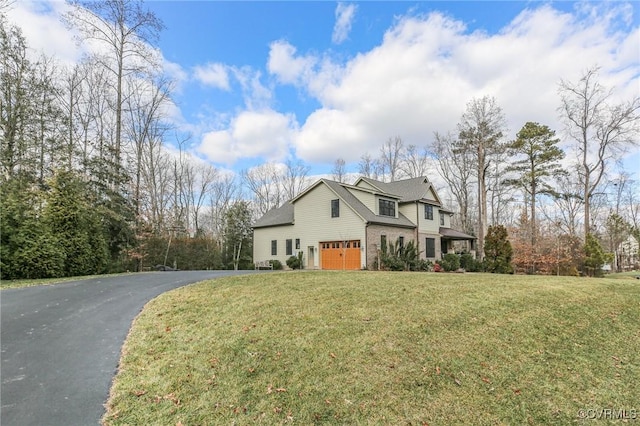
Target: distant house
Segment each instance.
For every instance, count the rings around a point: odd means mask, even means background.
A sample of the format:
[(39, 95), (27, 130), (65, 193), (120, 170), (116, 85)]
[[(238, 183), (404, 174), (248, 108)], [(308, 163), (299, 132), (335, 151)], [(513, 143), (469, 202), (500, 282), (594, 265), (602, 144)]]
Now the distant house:
[(618, 247), (616, 251), (617, 259), (619, 263), (619, 269), (623, 271), (630, 270), (634, 270), (640, 268), (640, 245), (637, 239), (633, 235), (629, 235)]
[(439, 259), (452, 249), (452, 242), (458, 240), (468, 241), (472, 245), (476, 238), (450, 228), (450, 219), (453, 213), (444, 207), (433, 186), (426, 177), (415, 178), (386, 183), (362, 177), (352, 185), (325, 179), (320, 179), (296, 197), (283, 205), (268, 212), (254, 224), (254, 263), (277, 259), (284, 264), (289, 257), (302, 252), (304, 269), (354, 269), (373, 268), (379, 255), (380, 246), (388, 242), (405, 244), (412, 240), (418, 243), (421, 258), (431, 260)]

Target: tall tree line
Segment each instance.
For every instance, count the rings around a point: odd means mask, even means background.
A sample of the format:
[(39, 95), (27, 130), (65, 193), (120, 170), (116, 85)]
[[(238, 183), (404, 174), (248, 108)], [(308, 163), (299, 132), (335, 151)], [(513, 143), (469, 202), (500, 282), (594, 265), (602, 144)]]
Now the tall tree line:
[(125, 270), (139, 270), (157, 263), (172, 262), (187, 268), (213, 268), (246, 267), (250, 261), (251, 240), (242, 232), (244, 240), (236, 243), (243, 255), (224, 248), (233, 244), (225, 240), (227, 235), (237, 235), (226, 230), (229, 209), (250, 209), (242, 200), (241, 181), (199, 160), (187, 152), (186, 141), (170, 124), (165, 114), (171, 101), (172, 83), (164, 77), (153, 45), (163, 25), (140, 1), (111, 0), (102, 2), (72, 2), (73, 9), (65, 18), (66, 24), (79, 30), (79, 42), (89, 44), (100, 54), (87, 54), (81, 62), (70, 68), (61, 67), (53, 58), (32, 55), (20, 28), (13, 25), (0, 12), (0, 162), (2, 166), (2, 278), (43, 277)]

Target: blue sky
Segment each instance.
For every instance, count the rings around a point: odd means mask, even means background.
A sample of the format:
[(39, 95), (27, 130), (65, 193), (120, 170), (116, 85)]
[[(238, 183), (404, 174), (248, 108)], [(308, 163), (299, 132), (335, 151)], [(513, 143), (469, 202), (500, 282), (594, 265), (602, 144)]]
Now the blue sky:
[[(628, 99), (640, 92), (640, 53), (639, 4), (635, 2), (462, 2), (284, 2), (153, 1), (146, 4), (166, 24), (158, 45), (167, 72), (177, 82), (171, 118), (181, 131), (191, 133), (190, 148), (194, 154), (219, 167), (237, 172), (262, 163), (301, 159), (316, 174), (329, 173), (336, 158), (344, 158), (353, 172), (362, 154), (378, 155), (380, 145), (389, 137), (400, 136), (406, 144), (425, 146), (433, 140), (433, 132), (454, 131), (469, 99), (486, 95), (495, 96), (507, 118), (511, 139), (527, 120), (547, 124), (562, 137), (562, 125), (558, 118), (558, 80), (576, 80), (587, 67), (601, 65), (600, 80), (606, 87), (615, 87), (614, 100)], [(8, 17), (23, 28), (31, 46), (71, 63), (82, 54), (58, 19), (67, 6), (61, 1), (18, 1)], [(625, 160), (626, 170), (640, 174), (640, 155), (637, 146)]]

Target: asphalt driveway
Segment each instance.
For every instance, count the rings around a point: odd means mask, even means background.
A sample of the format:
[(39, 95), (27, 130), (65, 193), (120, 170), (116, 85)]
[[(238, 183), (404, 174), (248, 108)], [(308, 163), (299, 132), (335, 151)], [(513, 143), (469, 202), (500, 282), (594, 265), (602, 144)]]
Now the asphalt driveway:
[(134, 274), (123, 276), (97, 278), (54, 285), (4, 290), (0, 292), (1, 313), (0, 334), (1, 359), (0, 422), (1, 426), (54, 425), (97, 425), (104, 412), (104, 407), (112, 380), (116, 372), (122, 345), (133, 320), (147, 302), (163, 292), (202, 280), (237, 274), (253, 273), (253, 271), (177, 271)]

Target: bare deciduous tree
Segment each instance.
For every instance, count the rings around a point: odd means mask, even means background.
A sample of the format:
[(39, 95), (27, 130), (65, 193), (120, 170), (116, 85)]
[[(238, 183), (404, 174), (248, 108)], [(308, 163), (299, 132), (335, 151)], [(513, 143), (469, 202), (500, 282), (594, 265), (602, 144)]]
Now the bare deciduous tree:
[(265, 164), (246, 170), (242, 172), (243, 181), (252, 195), (254, 212), (258, 217), (263, 215), (271, 209), (279, 206), (284, 200), (284, 195), (280, 180), (280, 175), (274, 163), (266, 163)]
[(124, 85), (125, 77), (134, 74), (138, 74), (147, 70), (149, 66), (156, 68), (156, 56), (150, 47), (157, 39), (159, 33), (163, 27), (163, 23), (151, 11), (144, 9), (140, 0), (105, 0), (97, 2), (76, 0), (71, 3), (74, 8), (63, 17), (67, 24), (78, 29), (81, 36), (82, 41), (89, 40), (100, 43), (108, 49), (109, 55), (96, 57), (101, 64), (112, 73), (116, 80), (114, 89), (116, 98), (115, 107), (115, 136), (114, 155), (116, 163), (120, 163), (122, 127), (122, 112), (125, 99)]
[(428, 175), (429, 171), (429, 151), (425, 148), (421, 149), (414, 145), (408, 145), (403, 151), (399, 168), (403, 176), (409, 178), (415, 178)]
[(480, 98), (474, 98), (467, 104), (467, 108), (458, 125), (459, 135), (458, 145), (454, 154), (458, 155), (466, 150), (474, 154), (475, 169), (478, 185), (478, 250), (481, 260), (484, 256), (483, 250), (487, 224), (487, 175), (493, 156), (501, 151), (503, 134), (506, 129), (506, 121), (502, 110), (498, 105), (496, 99), (488, 96)]
[(398, 136), (393, 137), (395, 138), (388, 138), (382, 146), (380, 150), (380, 162), (383, 168), (384, 172), (388, 174), (390, 181), (395, 181), (400, 170), (400, 164), (404, 147), (402, 139)]
[(285, 169), (284, 174), (281, 179), (285, 197), (289, 200), (294, 198), (309, 185), (308, 175), (310, 168), (299, 160), (297, 161), (287, 160), (285, 164)]
[(346, 166), (345, 160), (341, 158), (338, 158), (334, 163), (334, 165), (332, 171), (332, 179), (336, 181), (341, 183), (345, 183), (346, 175), (345, 164)]
[(432, 147), (432, 151), (434, 156), (437, 161), (437, 169), (440, 175), (448, 185), (450, 191), (454, 197), (457, 204), (461, 229), (468, 233), (473, 233), (473, 221), (470, 215), (470, 209), (473, 201), (472, 188), (475, 183), (473, 180), (473, 161), (472, 154), (467, 151), (462, 151), (458, 153), (454, 153), (454, 148), (456, 144), (451, 134), (442, 135), (436, 132), (434, 135), (434, 141)]
[(380, 178), (381, 174), (383, 173), (381, 164), (378, 160), (371, 157), (367, 152), (366, 154), (362, 155), (360, 161), (358, 165), (359, 169), (358, 170), (359, 174), (364, 177), (376, 180)]
[(582, 188), (584, 215), (584, 241), (591, 230), (591, 199), (601, 184), (604, 174), (619, 155), (630, 145), (639, 144), (640, 96), (619, 104), (611, 104), (612, 90), (606, 90), (598, 81), (599, 68), (595, 67), (587, 70), (576, 83), (561, 80), (559, 87), (561, 102), (559, 110), (564, 121), (566, 133), (575, 143), (579, 165), (578, 174)]

